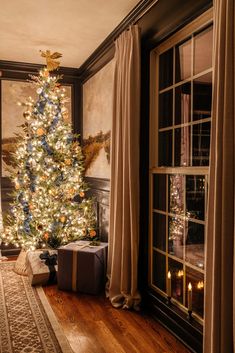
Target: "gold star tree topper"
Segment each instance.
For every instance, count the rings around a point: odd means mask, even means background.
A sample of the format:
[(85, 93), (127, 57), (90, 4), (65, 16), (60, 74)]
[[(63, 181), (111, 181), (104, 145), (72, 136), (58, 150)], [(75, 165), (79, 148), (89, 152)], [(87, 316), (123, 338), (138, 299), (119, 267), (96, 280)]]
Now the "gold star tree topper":
[(41, 56), (46, 59), (47, 69), (48, 71), (52, 71), (58, 68), (60, 64), (60, 63), (57, 59), (62, 57), (62, 54), (58, 52), (51, 53), (51, 51), (50, 50), (42, 51), (40, 49)]

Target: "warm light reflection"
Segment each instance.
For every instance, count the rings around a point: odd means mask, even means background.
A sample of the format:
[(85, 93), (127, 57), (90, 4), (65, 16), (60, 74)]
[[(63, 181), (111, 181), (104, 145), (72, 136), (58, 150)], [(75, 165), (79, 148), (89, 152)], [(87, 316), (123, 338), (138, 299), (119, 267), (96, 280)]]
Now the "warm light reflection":
[(183, 277), (184, 273), (183, 270), (179, 270), (177, 274), (178, 277)]
[(200, 290), (204, 288), (204, 282), (203, 281), (199, 281), (197, 284), (197, 289), (201, 289)]

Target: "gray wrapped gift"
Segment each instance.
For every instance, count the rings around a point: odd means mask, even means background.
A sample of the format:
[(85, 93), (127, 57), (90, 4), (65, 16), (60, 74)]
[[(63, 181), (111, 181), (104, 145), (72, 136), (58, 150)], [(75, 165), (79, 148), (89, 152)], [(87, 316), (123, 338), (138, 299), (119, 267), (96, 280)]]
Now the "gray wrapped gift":
[[(49, 267), (45, 264), (45, 260), (40, 259), (40, 254), (41, 254), (46, 251), (44, 250), (37, 250), (33, 251), (28, 251), (26, 255), (26, 261), (27, 271), (31, 285), (44, 285), (48, 284), (50, 276), (50, 271)], [(50, 255), (57, 254), (57, 250), (48, 250)], [(57, 273), (58, 267), (58, 265), (55, 265), (54, 268)]]
[(106, 263), (108, 244), (106, 243), (101, 243), (97, 246), (90, 246), (88, 241), (78, 241), (61, 247), (58, 250), (58, 272), (57, 277), (59, 289), (77, 291), (89, 294), (98, 294), (104, 286), (106, 271)]

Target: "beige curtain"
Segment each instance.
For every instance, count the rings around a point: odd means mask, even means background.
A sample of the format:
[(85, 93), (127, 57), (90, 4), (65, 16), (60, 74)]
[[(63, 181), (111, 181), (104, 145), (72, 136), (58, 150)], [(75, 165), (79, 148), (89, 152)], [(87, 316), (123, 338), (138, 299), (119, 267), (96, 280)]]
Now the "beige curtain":
[(115, 61), (112, 133), (111, 158), (111, 183), (110, 206), (110, 229), (108, 265), (107, 271), (109, 280), (107, 287), (107, 294), (114, 307), (133, 308), (137, 309), (140, 302), (140, 296), (137, 289), (137, 273), (139, 238), (139, 132), (140, 108), (140, 36), (138, 26), (131, 26), (129, 30), (122, 33), (115, 43)]
[(214, 9), (214, 37), (215, 72), (214, 79), (213, 108), (210, 175), (209, 185), (208, 227), (207, 232), (206, 275), (205, 314), (204, 353), (232, 353), (234, 348), (234, 278), (234, 205), (235, 195), (234, 191), (235, 173), (235, 155), (234, 150), (235, 142), (234, 131), (235, 125), (234, 121), (235, 117), (234, 105), (235, 99), (234, 83), (235, 79), (235, 32), (234, 21), (235, 13), (234, 0), (215, 0)]

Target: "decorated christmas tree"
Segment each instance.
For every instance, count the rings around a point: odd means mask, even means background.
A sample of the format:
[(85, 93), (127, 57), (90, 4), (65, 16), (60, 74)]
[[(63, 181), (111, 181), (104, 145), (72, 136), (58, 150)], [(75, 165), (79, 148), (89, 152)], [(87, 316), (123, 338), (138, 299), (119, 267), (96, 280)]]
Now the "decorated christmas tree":
[(27, 101), (21, 104), (25, 107), (24, 115), (25, 121), (22, 127), (23, 131), (13, 157), (15, 164), (15, 170), (11, 175), (15, 188), (10, 212), (6, 219), (4, 232), (1, 236), (4, 243), (10, 243), (25, 249), (32, 249), (49, 247), (54, 248), (78, 239), (96, 239), (96, 221), (92, 199), (86, 198), (87, 187), (83, 177), (83, 158), (81, 148), (78, 141), (78, 136), (72, 133), (72, 126), (65, 118), (68, 113), (65, 104), (67, 100), (65, 96), (65, 89), (61, 87), (59, 81), (62, 77), (51, 72), (58, 68), (59, 63), (56, 59), (61, 58), (61, 53), (42, 52), (42, 56), (46, 58), (47, 66), (41, 69), (38, 76), (30, 76), (38, 96), (36, 101), (29, 97)]

